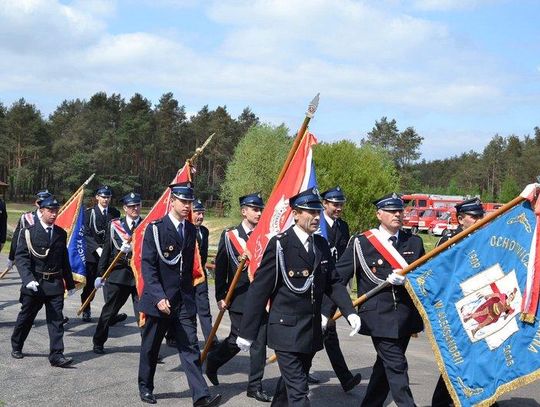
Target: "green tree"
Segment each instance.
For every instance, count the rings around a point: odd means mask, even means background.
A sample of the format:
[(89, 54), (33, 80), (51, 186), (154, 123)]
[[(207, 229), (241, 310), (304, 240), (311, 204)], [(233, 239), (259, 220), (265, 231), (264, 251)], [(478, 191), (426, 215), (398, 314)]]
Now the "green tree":
[(347, 202), (344, 213), (352, 231), (362, 231), (376, 224), (375, 208), (372, 201), (386, 194), (397, 190), (399, 183), (399, 178), (391, 158), (386, 151), (368, 144), (358, 147), (352, 141), (341, 141), (332, 144), (322, 143), (314, 147), (314, 159), (318, 184), (321, 191), (338, 185), (342, 187), (347, 197)]
[(518, 184), (516, 180), (511, 175), (507, 175), (503, 181), (501, 186), (501, 190), (499, 196), (499, 201), (503, 203), (509, 202), (521, 193), (522, 188)]
[[(292, 138), (288, 136), (288, 129), (283, 125), (276, 127), (268, 125), (258, 125), (251, 127), (236, 147), (227, 169), (221, 195), (229, 208), (236, 208), (239, 197), (246, 194), (260, 191), (265, 201), (269, 196), (285, 161), (292, 144)], [(236, 213), (233, 209), (232, 213)]]

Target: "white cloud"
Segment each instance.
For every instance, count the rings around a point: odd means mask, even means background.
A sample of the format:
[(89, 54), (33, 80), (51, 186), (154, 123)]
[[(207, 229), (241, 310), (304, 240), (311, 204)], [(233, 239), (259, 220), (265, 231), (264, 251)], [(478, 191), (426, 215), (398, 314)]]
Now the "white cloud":
[(432, 11), (445, 11), (467, 9), (474, 9), (487, 4), (501, 2), (501, 0), (413, 0), (413, 6), (419, 10)]

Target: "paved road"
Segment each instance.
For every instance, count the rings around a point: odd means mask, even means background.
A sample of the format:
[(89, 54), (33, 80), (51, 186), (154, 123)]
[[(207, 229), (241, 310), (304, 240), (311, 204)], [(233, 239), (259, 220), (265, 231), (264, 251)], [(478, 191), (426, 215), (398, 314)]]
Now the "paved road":
[[(99, 356), (91, 352), (96, 319), (103, 303), (102, 295), (98, 294), (94, 307), (94, 323), (84, 323), (75, 316), (79, 302), (78, 298), (66, 299), (65, 313), (70, 319), (64, 338), (66, 355), (75, 358), (74, 366), (68, 369), (52, 368), (47, 361), (48, 337), (44, 310), (40, 311), (24, 348), (25, 357), (20, 361), (10, 358), (10, 337), (19, 308), (18, 297), (20, 281), (17, 273), (12, 271), (0, 283), (0, 406), (113, 406), (144, 405), (138, 398), (137, 375), (140, 338), (129, 302), (123, 309), (130, 317), (126, 321), (110, 329), (111, 336), (106, 345), (107, 355)], [(334, 376), (327, 356), (324, 351), (315, 356), (313, 369), (322, 381), (320, 385), (311, 387), (312, 406), (349, 405), (360, 405), (375, 356), (368, 338), (361, 336), (349, 338), (347, 323), (339, 321), (338, 329), (344, 354), (353, 372), (360, 372), (364, 378), (361, 384), (348, 394), (343, 393), (338, 381)], [(164, 364), (158, 365), (155, 392), (159, 406), (192, 406), (190, 393), (175, 350), (163, 345)], [(408, 352), (411, 387), (418, 406), (428, 406), (438, 375), (429, 344), (425, 336), (412, 340)], [(220, 370), (220, 386), (211, 388), (211, 392), (221, 392), (224, 406), (243, 406), (264, 405), (244, 396), (247, 383), (248, 357), (240, 354)], [(535, 383), (503, 396), (500, 406), (540, 406), (540, 386)], [(272, 393), (279, 374), (277, 364), (266, 367), (264, 387)], [(220, 338), (226, 336), (229, 328), (228, 318), (224, 318), (223, 324), (219, 331)], [(5, 265), (6, 255), (0, 255), (0, 265)]]

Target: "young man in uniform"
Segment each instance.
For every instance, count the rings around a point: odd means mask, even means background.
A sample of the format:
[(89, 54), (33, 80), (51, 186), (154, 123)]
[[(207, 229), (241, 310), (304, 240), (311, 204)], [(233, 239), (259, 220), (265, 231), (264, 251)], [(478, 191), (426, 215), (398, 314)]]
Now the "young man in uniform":
[(358, 296), (387, 281), (391, 284), (360, 306), (359, 312), (362, 322), (361, 334), (370, 336), (377, 355), (365, 396), (361, 405), (365, 407), (382, 407), (390, 390), (395, 403), (400, 407), (411, 407), (415, 405), (409, 384), (407, 360), (405, 354), (411, 335), (420, 332), (423, 328), (423, 323), (409, 295), (403, 286), (405, 278), (399, 271), (425, 254), (422, 239), (401, 230), (404, 205), (402, 200), (395, 192), (377, 200), (373, 203), (377, 207), (376, 215), (379, 222), (379, 227), (354, 236), (336, 266), (344, 285), (356, 274)]
[[(120, 212), (114, 207), (110, 206), (110, 202), (112, 197), (112, 189), (108, 186), (104, 185), (99, 187), (95, 193), (96, 204), (92, 207), (87, 209), (85, 213), (86, 262), (86, 283), (81, 294), (81, 304), (84, 303), (94, 289), (95, 280), (98, 275), (98, 266), (99, 262), (105, 242), (106, 231), (111, 220), (120, 217)], [(85, 322), (91, 322), (91, 308), (90, 304), (82, 312), (82, 320)]]
[[(243, 220), (236, 228), (226, 230), (222, 233), (215, 262), (215, 294), (219, 309), (222, 310), (225, 306), (225, 300), (239, 263), (240, 255), (244, 252), (247, 240), (259, 221), (264, 207), (264, 203), (259, 193), (253, 193), (239, 198), (240, 207)], [(239, 280), (228, 308), (231, 325), (230, 334), (213, 351), (208, 354), (206, 374), (213, 385), (219, 385), (217, 370), (235, 356), (240, 350), (236, 343), (244, 311), (246, 307), (246, 298), (250, 283), (246, 265)], [(250, 370), (247, 391), (247, 396), (262, 402), (271, 402), (271, 396), (262, 388), (262, 381), (266, 359), (266, 320), (263, 320), (257, 339), (250, 350)]]
[(211, 396), (207, 385), (202, 373), (197, 335), (195, 292), (193, 285), (193, 264), (195, 252), (196, 231), (194, 226), (187, 220), (193, 199), (193, 190), (190, 182), (169, 185), (171, 192), (171, 209), (168, 215), (148, 225), (145, 233), (142, 254), (142, 271), (144, 286), (139, 303), (139, 311), (146, 315), (146, 320), (143, 328), (138, 379), (140, 397), (143, 402), (155, 404), (157, 399), (153, 396), (154, 378), (160, 346), (168, 329), (172, 327), (175, 331), (175, 337), (183, 371), (185, 372), (195, 407), (211, 407), (219, 405), (222, 395)]
[(266, 307), (270, 299), (270, 308), (268, 320), (268, 346), (275, 350), (281, 375), (273, 399), (273, 405), (309, 406), (308, 372), (313, 355), (323, 347), (321, 320), (321, 306), (323, 294), (328, 295), (338, 306), (353, 328), (351, 336), (360, 330), (360, 319), (354, 309), (346, 288), (342, 285), (336, 272), (328, 244), (322, 236), (315, 234), (319, 226), (322, 203), (317, 190), (313, 188), (302, 192), (290, 198), (288, 203), (293, 209), (294, 225), (281, 234), (270, 239), (256, 275), (249, 289), (242, 324), (237, 343), (242, 350), (248, 350), (258, 334), (260, 324), (266, 314)]
[(39, 210), (40, 214), (39, 220), (35, 224), (20, 230), (20, 239), (15, 256), (16, 263), (22, 282), (20, 301), (22, 305), (11, 339), (12, 350), (11, 356), (16, 359), (23, 358), (22, 350), (35, 318), (40, 309), (45, 305), (50, 344), (49, 360), (52, 366), (59, 367), (66, 367), (72, 363), (72, 359), (64, 356), (63, 329), (64, 281), (70, 296), (75, 292), (75, 288), (67, 250), (67, 233), (58, 226), (54, 225), (60, 205), (52, 196), (41, 201)]
[[(142, 221), (140, 214), (141, 210), (141, 195), (131, 192), (122, 198), (125, 217), (111, 221), (106, 236), (102, 254), (99, 261), (98, 270), (99, 275), (95, 281), (95, 288), (98, 289), (107, 283), (108, 292), (106, 301), (102, 309), (93, 339), (93, 351), (97, 354), (105, 354), (104, 344), (108, 338), (110, 323), (116, 316), (129, 297), (132, 296), (134, 315), (138, 320), (138, 296), (133, 272), (130, 265), (132, 247), (130, 239), (134, 230)], [(110, 276), (105, 280), (102, 276), (119, 252), (125, 253), (116, 264)]]

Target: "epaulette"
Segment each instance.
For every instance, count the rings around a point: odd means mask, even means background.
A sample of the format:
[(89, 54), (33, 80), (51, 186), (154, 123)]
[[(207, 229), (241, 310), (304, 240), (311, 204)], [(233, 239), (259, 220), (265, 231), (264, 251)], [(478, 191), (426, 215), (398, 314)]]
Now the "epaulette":
[(280, 239), (284, 237), (287, 236), (287, 231), (280, 233), (275, 236), (277, 237), (275, 238)]
[(163, 222), (163, 218), (162, 218), (155, 220), (150, 223), (152, 224), (156, 224), (156, 225)]

